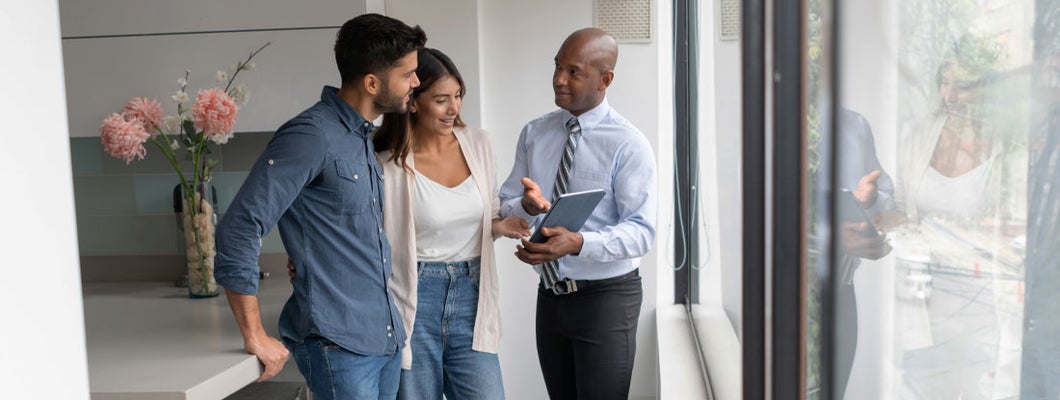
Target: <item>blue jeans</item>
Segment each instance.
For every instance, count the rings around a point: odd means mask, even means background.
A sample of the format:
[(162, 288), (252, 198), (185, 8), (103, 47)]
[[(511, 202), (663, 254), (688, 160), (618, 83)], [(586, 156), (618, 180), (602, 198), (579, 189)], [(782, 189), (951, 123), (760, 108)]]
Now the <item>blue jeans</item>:
[(498, 355), (471, 350), (479, 295), (478, 287), (480, 264), (478, 258), (469, 261), (453, 262), (418, 262), (417, 310), (410, 344), (413, 356), (411, 370), (401, 370), (399, 399), (418, 400), (441, 399), (443, 392), (447, 400), (478, 399), (494, 400), (504, 398), (502, 379)]
[(295, 359), (298, 369), (305, 378), (315, 400), (371, 400), (384, 399), (391, 400), (396, 398), (400, 379), (400, 351), (384, 356), (365, 356), (348, 351), (323, 337), (315, 335), (307, 338), (301, 343), (285, 338), (284, 342)]

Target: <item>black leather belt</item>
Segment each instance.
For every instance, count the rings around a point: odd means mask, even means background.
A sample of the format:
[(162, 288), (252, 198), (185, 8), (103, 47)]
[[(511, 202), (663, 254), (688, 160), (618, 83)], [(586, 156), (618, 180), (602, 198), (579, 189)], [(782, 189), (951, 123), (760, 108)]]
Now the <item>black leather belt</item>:
[(551, 288), (551, 292), (557, 295), (561, 295), (573, 293), (593, 287), (603, 286), (625, 280), (639, 275), (639, 267), (627, 273), (614, 277), (596, 280), (574, 280), (567, 278), (559, 281)]

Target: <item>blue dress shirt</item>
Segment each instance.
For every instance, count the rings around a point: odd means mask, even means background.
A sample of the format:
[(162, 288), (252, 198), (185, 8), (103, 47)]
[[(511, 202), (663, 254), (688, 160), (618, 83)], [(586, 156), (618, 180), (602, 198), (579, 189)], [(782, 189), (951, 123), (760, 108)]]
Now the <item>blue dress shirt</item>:
[(283, 245), (299, 270), (292, 282), (294, 289), (280, 316), (280, 335), (299, 342), (313, 334), (320, 335), (355, 353), (368, 356), (394, 354), (404, 341), (405, 330), (389, 289), (391, 248), (382, 230), (383, 178), (370, 137), (375, 127), (338, 96), (336, 87), (325, 87), (319, 102), (281, 126), (255, 164), (217, 229), (215, 268), (216, 281), (226, 289), (245, 294), (256, 294), (258, 286), (260, 240), (278, 223)]
[[(637, 268), (641, 257), (649, 251), (654, 243), (657, 199), (656, 168), (651, 145), (640, 131), (610, 107), (606, 99), (600, 105), (577, 117), (581, 128), (581, 136), (572, 161), (568, 193), (602, 188), (606, 194), (582, 228), (583, 246), (579, 253), (562, 257), (559, 261), (559, 278), (597, 280), (621, 275)], [(574, 115), (565, 110), (557, 110), (527, 123), (520, 135), (512, 172), (500, 189), (501, 211), (502, 216), (518, 216), (531, 220), (535, 218), (526, 213), (521, 204), (523, 189), (520, 179), (527, 176), (537, 183), (546, 199), (551, 199), (555, 180), (568, 133), (564, 123)]]

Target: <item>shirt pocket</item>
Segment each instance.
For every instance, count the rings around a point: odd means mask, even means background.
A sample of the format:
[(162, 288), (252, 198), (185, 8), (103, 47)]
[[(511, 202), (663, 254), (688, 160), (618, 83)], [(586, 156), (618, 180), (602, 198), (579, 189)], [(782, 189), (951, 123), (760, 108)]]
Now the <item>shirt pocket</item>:
[(371, 185), (370, 180), (372, 176), (367, 170), (366, 166), (356, 165), (348, 160), (335, 160), (336, 173), (339, 178), (336, 194), (336, 204), (340, 214), (346, 215), (363, 213), (369, 208), (371, 196)]
[(571, 174), (571, 184), (567, 192), (585, 191), (587, 190), (602, 189), (609, 192), (611, 187), (611, 171), (583, 170), (574, 169)]

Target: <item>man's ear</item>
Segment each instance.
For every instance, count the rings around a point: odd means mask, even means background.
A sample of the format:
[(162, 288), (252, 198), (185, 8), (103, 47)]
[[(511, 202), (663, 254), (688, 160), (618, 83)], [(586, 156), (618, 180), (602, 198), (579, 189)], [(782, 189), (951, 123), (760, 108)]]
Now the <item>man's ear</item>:
[(381, 93), (383, 86), (382, 81), (379, 77), (371, 73), (367, 73), (362, 79), (362, 84), (365, 92), (373, 96), (375, 96)]
[(600, 81), (599, 90), (605, 90), (609, 87), (613, 80), (614, 75), (614, 71), (606, 71), (601, 74)]
[(412, 113), (416, 113), (418, 108), (417, 105), (416, 101), (413, 99), (409, 101), (409, 112)]

